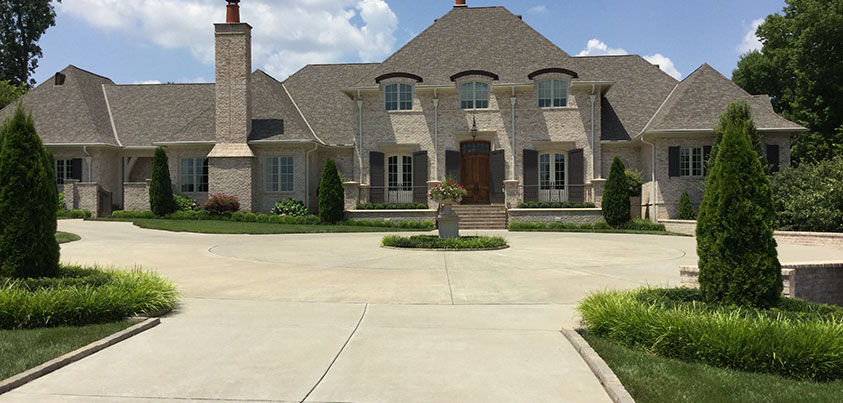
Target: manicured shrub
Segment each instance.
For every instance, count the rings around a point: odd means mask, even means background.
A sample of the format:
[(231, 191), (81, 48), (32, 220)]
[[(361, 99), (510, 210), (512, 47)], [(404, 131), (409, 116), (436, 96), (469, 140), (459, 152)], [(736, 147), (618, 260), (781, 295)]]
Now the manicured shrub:
[(308, 210), (304, 203), (298, 200), (291, 198), (276, 203), (271, 213), (274, 215), (299, 216), (304, 216), (308, 214)]
[(829, 381), (843, 378), (843, 308), (827, 306), (785, 299), (778, 309), (762, 310), (703, 302), (703, 294), (697, 290), (682, 289), (654, 290), (643, 289), (636, 291), (615, 291), (590, 294), (578, 307), (588, 332), (631, 347), (641, 348), (657, 355), (733, 369), (770, 373), (792, 378), (819, 381)]
[(269, 215), (261, 213), (257, 214), (256, 215), (256, 222), (261, 223), (268, 223), (269, 221)]
[(601, 230), (607, 230), (612, 228), (605, 222), (602, 222), (602, 221), (594, 224), (594, 229)]
[(722, 116), (716, 130), (721, 136), (718, 152), (705, 184), (705, 191), (697, 222), (697, 249), (700, 272), (699, 280), (702, 293), (706, 301), (757, 307), (770, 307), (778, 301), (782, 288), (780, 277), (781, 266), (777, 257), (776, 244), (773, 235), (775, 215), (769, 181), (750, 141), (755, 135), (756, 129), (751, 116), (749, 103), (743, 102), (733, 102)]
[(564, 209), (581, 208), (595, 208), (595, 204), (590, 202), (533, 202), (526, 203), (519, 203), (517, 207), (522, 209), (529, 208), (560, 208)]
[(821, 161), (814, 163), (803, 163), (796, 167), (788, 167), (770, 177), (776, 215), (776, 225), (778, 229), (796, 231), (839, 232), (843, 232), (843, 184), (843, 156), (839, 156), (829, 160)]
[(174, 194), (173, 196), (175, 204), (176, 204), (177, 210), (182, 211), (197, 211), (201, 209), (199, 203), (192, 199), (178, 195)]
[(628, 186), (629, 194), (630, 197), (640, 197), (641, 195), (643, 185), (642, 172), (637, 170), (626, 168), (625, 170), (625, 174)]
[(214, 194), (203, 204), (203, 209), (214, 214), (220, 215), (233, 213), (239, 211), (240, 207), (239, 200), (234, 196), (218, 194)]
[(31, 113), (27, 116), (21, 102), (13, 117), (5, 120), (0, 128), (2, 147), (0, 151), (0, 276), (10, 276), (20, 278), (57, 276), (59, 268), (59, 247), (56, 240), (58, 196), (52, 158), (46, 150), (36, 132), (35, 126)]
[(149, 188), (149, 199), (151, 210), (158, 216), (164, 216), (175, 211), (177, 207), (173, 196), (171, 179), (169, 169), (168, 161), (166, 153), (162, 147), (156, 148), (153, 160), (151, 178)]
[(666, 230), (664, 225), (655, 223), (647, 219), (636, 219), (628, 222), (618, 227), (620, 229), (630, 230), (637, 231), (664, 231)]
[(571, 230), (575, 230), (579, 228), (577, 224), (573, 223), (564, 223), (563, 225), (562, 223), (562, 228), (565, 229)]
[(678, 209), (678, 214), (677, 218), (681, 220), (696, 220), (696, 211), (693, 205), (690, 200), (687, 190), (683, 190), (683, 192), (679, 202)]
[(231, 221), (240, 222), (246, 221), (245, 220), (245, 213), (243, 212), (238, 212), (240, 211), (232, 213), (231, 217)]
[(65, 201), (65, 197), (63, 192), (59, 193), (58, 192), (58, 197), (57, 210), (61, 211), (66, 210)]
[(83, 210), (75, 209), (73, 210), (61, 210), (57, 211), (57, 218), (87, 219), (92, 217), (92, 213), (88, 210)]
[(579, 225), (579, 229), (588, 230), (590, 230), (594, 228), (594, 225), (591, 223), (583, 223)]
[(503, 237), (480, 236), (465, 236), (453, 239), (444, 239), (434, 235), (420, 235), (408, 237), (398, 236), (387, 236), (382, 239), (382, 245), (387, 247), (408, 248), (433, 249), (478, 249), (499, 248), (507, 245), (507, 241)]
[(616, 227), (629, 221), (631, 217), (630, 214), (630, 207), (629, 184), (625, 172), (625, 167), (619, 158), (615, 157), (612, 164), (603, 195), (602, 206), (603, 215), (607, 223), (611, 226)]
[(250, 212), (248, 212), (243, 215), (243, 221), (246, 222), (257, 222), (257, 218), (255, 214)]
[(126, 219), (151, 219), (156, 218), (155, 214), (151, 211), (125, 211), (117, 210), (112, 212), (111, 218)]
[(356, 210), (364, 210), (387, 209), (429, 209), (428, 205), (423, 203), (392, 204), (382, 203), (363, 203), (356, 206)]
[(326, 161), (319, 187), (318, 194), (319, 216), (326, 224), (333, 224), (343, 219), (344, 215), (344, 193), (341, 180), (337, 172), (335, 161), (329, 157)]

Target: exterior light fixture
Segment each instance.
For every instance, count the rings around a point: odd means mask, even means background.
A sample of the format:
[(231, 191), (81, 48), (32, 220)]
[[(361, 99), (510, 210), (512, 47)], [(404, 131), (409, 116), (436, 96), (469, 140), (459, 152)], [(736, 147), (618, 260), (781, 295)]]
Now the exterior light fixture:
[(473, 117), (473, 123), (470, 131), (473, 140), (476, 140), (476, 138), (478, 134), (478, 129), (476, 123), (476, 117)]

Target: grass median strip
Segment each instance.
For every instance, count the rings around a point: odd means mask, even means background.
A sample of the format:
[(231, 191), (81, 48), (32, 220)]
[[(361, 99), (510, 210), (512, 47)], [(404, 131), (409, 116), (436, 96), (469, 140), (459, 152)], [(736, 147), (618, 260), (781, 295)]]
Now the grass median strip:
[(427, 231), (429, 229), (421, 229), (390, 227), (377, 227), (342, 225), (308, 225), (264, 223), (221, 221), (216, 221), (149, 219), (132, 219), (133, 224), (141, 228), (179, 232), (187, 232), (217, 234), (284, 234), (307, 233), (347, 233), (370, 232), (392, 232)]
[(501, 237), (483, 236), (466, 236), (450, 239), (443, 239), (433, 235), (418, 235), (409, 237), (397, 236), (387, 236), (382, 239), (382, 245), (388, 247), (403, 248), (457, 250), (468, 249), (492, 249), (507, 247), (507, 240)]
[(55, 236), (58, 243), (61, 244), (77, 241), (82, 239), (80, 236), (72, 233), (63, 232), (59, 231), (58, 233), (57, 231)]

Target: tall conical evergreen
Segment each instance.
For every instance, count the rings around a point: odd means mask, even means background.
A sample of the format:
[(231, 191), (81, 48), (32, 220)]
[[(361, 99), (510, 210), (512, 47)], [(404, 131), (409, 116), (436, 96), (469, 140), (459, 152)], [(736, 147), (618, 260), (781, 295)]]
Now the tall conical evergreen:
[(677, 218), (681, 220), (696, 220), (696, 211), (693, 205), (690, 200), (687, 190), (683, 190), (678, 206), (678, 213)]
[(176, 210), (176, 206), (173, 195), (167, 156), (163, 148), (157, 147), (155, 151), (152, 168), (149, 195), (150, 207), (153, 213), (158, 216), (163, 216), (171, 213)]
[(344, 193), (341, 181), (338, 174), (335, 161), (332, 159), (328, 158), (324, 167), (321, 180), (318, 191), (318, 196), (319, 216), (324, 223), (332, 224), (342, 220), (344, 217)]
[(624, 224), (630, 221), (631, 217), (630, 212), (630, 203), (629, 188), (625, 171), (625, 166), (619, 158), (615, 157), (612, 164), (605, 188), (602, 201), (602, 210), (604, 218), (608, 224), (614, 227)]
[(769, 307), (776, 304), (782, 290), (780, 275), (781, 267), (777, 257), (776, 243), (773, 237), (775, 215), (770, 184), (750, 139), (756, 135), (756, 128), (749, 114), (749, 105), (745, 102), (736, 102), (729, 105), (728, 110), (722, 116), (717, 130), (721, 137), (717, 156), (706, 180), (705, 191), (697, 222), (697, 249), (700, 272), (699, 280), (701, 291), (705, 301), (756, 307)]
[(1, 129), (3, 141), (0, 150), (0, 275), (24, 278), (52, 277), (59, 274), (59, 247), (55, 239), (56, 225), (56, 207), (58, 198), (52, 159), (46, 150), (37, 134), (32, 116), (25, 113), (22, 102), (13, 117), (4, 121)]

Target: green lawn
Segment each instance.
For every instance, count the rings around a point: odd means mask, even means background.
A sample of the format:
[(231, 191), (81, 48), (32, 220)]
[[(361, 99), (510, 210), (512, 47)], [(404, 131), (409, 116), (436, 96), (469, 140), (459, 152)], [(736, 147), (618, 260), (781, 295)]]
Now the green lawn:
[(0, 330), (0, 380), (5, 379), (105, 337), (129, 327), (135, 323), (127, 321), (113, 323), (92, 325), (77, 327), (63, 327), (20, 330)]
[(510, 232), (564, 232), (587, 233), (608, 233), (631, 234), (657, 235), (668, 236), (674, 236), (689, 237), (690, 235), (664, 231), (637, 230), (619, 229), (599, 229), (560, 228), (556, 229), (509, 229)]
[(843, 380), (827, 383), (818, 383), (788, 379), (773, 375), (745, 372), (719, 368), (697, 363), (689, 363), (673, 359), (662, 358), (642, 351), (623, 346), (593, 335), (585, 335), (586, 340), (612, 369), (635, 400), (640, 403), (709, 402), (713, 403), (792, 402), (840, 402), (843, 395)]
[(186, 220), (145, 219), (133, 219), (133, 224), (141, 228), (180, 232), (186, 232), (220, 234), (278, 234), (301, 233), (336, 233), (359, 232), (402, 232), (421, 231), (417, 229), (401, 228), (354, 226), (322, 225), (300, 225), (265, 223), (240, 222), (207, 220), (208, 221)]
[(71, 233), (63, 232), (60, 231), (55, 234), (56, 239), (59, 244), (67, 243), (80, 240), (82, 238), (81, 237), (75, 234)]

